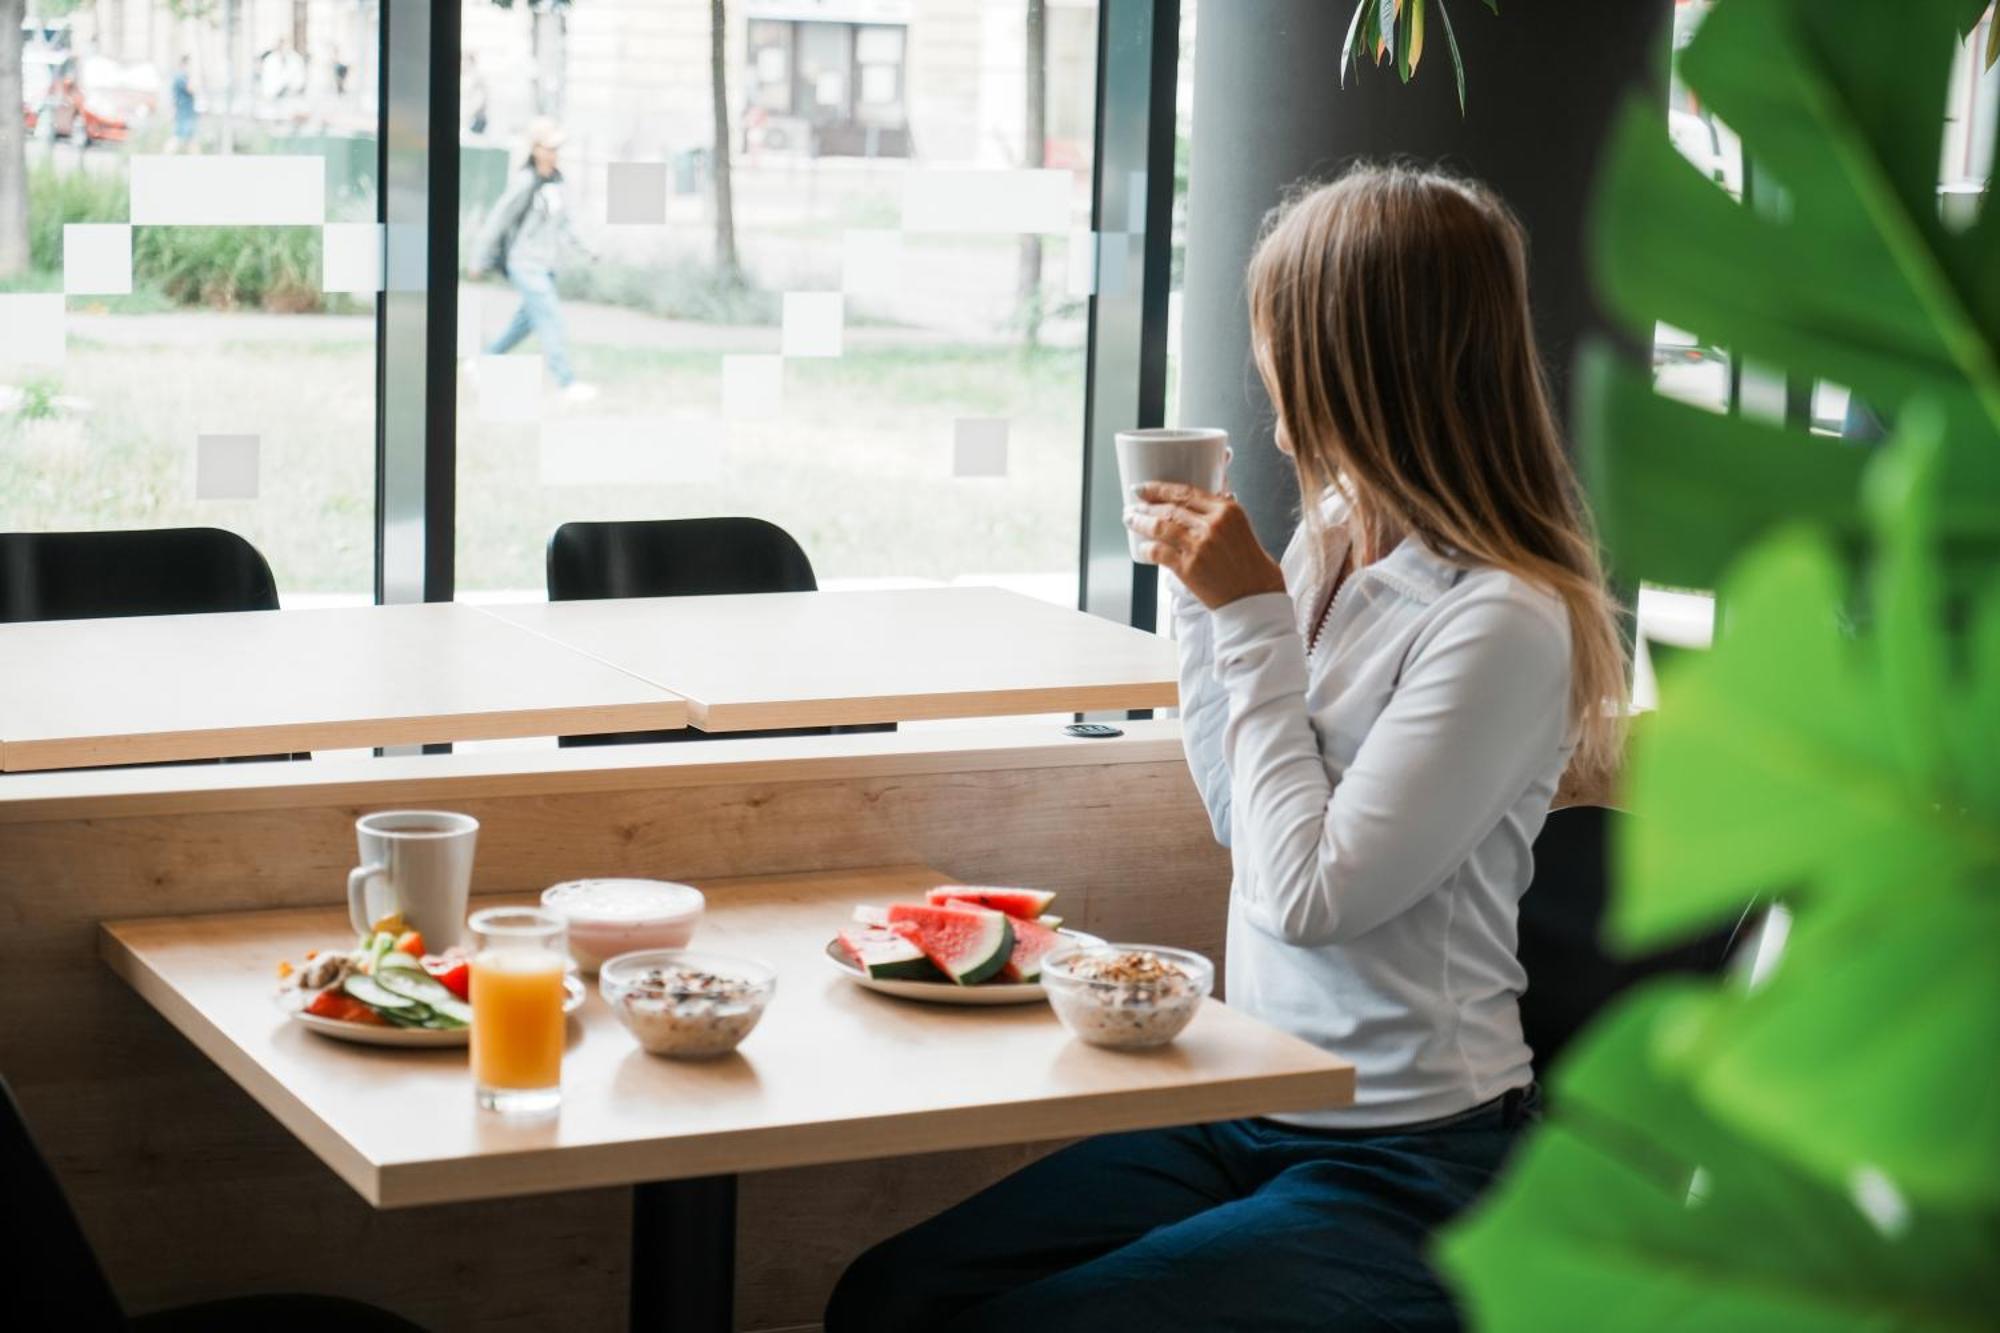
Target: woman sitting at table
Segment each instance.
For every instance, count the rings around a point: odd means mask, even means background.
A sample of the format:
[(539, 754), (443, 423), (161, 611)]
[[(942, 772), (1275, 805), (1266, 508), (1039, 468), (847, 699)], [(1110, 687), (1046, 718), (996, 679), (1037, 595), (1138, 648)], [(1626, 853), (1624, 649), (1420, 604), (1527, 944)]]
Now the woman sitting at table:
[(1233, 498), (1164, 483), (1141, 487), (1126, 520), (1167, 574), (1181, 656), (1182, 727), (1189, 762), (1219, 840), (1232, 848), (1227, 1001), (1354, 1063), (1358, 1097), (1349, 1108), (1096, 1138), (1059, 1152), (862, 1256), (840, 1281), (827, 1314), (827, 1330), (1422, 1329), (1454, 1327), (1454, 1307), (1424, 1257), (1432, 1233), (1480, 1194), (1539, 1105), (1516, 1003), (1527, 980), (1515, 956), (1517, 903), (1532, 877), (1531, 847), (1566, 767), (1606, 770), (1618, 749), (1626, 660), (1587, 517), (1563, 451), (1531, 330), (1522, 229), (1487, 188), (1426, 170), (1364, 167), (1275, 212), (1247, 276), (1255, 358), (1308, 506), (1282, 562), (1272, 561)]

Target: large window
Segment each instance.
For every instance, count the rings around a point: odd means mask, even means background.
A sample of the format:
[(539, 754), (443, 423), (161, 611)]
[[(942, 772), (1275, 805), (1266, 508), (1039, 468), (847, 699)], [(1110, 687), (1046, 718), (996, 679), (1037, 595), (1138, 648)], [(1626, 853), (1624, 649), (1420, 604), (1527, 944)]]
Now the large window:
[(1096, 274), (1090, 216), (1097, 21), (1094, 0), (743, 0), (711, 4), (602, 0), (554, 10), (463, 0), (462, 243), (456, 581), (461, 594), (540, 596), (547, 536), (563, 520), (749, 513), (779, 523), (801, 540), (824, 583), (871, 580), (1002, 581), (1071, 604), (1077, 595), (1087, 302)]
[(374, 559), (375, 296), (380, 248), (376, 172), (378, 8), (376, 0), (100, 0), (94, 3), (31, 1), (21, 38), (22, 102), (23, 145), (0, 139), (0, 199), (25, 182), (28, 248), (8, 269), (9, 245), (0, 241), (0, 530), (216, 525), (243, 533), (267, 555), (287, 602), (369, 597)]

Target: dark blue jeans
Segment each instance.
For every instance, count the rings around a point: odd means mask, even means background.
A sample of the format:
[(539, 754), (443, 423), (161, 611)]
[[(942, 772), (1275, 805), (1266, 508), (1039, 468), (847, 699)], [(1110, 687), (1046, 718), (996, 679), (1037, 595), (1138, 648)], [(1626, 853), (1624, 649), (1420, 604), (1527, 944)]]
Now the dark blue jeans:
[(1424, 1259), (1431, 1233), (1471, 1202), (1493, 1178), (1520, 1131), (1540, 1114), (1532, 1086), (1443, 1122), (1379, 1131), (1323, 1132), (1250, 1119), (1101, 1137), (1066, 1148), (864, 1254), (839, 1281), (826, 1313), (825, 1333), (899, 1333), (950, 1328), (954, 1333), (1134, 1329), (1280, 1331), (1456, 1329), (1454, 1306)]

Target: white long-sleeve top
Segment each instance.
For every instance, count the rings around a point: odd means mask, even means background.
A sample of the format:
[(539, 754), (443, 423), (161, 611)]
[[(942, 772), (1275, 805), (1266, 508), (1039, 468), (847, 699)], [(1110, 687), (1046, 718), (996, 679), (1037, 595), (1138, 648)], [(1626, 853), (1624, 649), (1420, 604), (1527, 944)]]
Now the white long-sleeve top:
[[(1282, 1117), (1297, 1124), (1346, 1129), (1407, 1124), (1460, 1113), (1532, 1078), (1516, 1002), (1527, 981), (1515, 955), (1517, 905), (1532, 876), (1532, 848), (1575, 740), (1569, 717), (1571, 631), (1561, 600), (1501, 569), (1458, 566), (1412, 537), (1345, 580), (1310, 651), (1311, 618), (1326, 602), (1301, 538), (1295, 537), (1283, 560), (1288, 592), (1247, 596), (1210, 613), (1166, 572), (1180, 647), (1183, 745), (1218, 839), (1232, 850), (1226, 993), (1231, 1004), (1349, 1060), (1358, 1068), (1354, 1106)], [(1336, 548), (1324, 567), (1338, 570), (1345, 552)]]

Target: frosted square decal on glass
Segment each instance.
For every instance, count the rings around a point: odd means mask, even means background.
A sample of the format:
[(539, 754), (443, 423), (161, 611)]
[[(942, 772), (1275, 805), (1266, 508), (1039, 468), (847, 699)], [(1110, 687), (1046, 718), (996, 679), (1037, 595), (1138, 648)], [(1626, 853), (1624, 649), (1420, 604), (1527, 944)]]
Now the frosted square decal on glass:
[(542, 357), (538, 354), (511, 354), (507, 355), (480, 355), (475, 362), (479, 420), (492, 423), (533, 421), (541, 417)]
[(203, 500), (256, 499), (259, 491), (259, 436), (252, 434), (215, 434), (197, 436), (195, 484), (196, 499)]
[(1069, 171), (1053, 169), (938, 170), (913, 168), (905, 175), (902, 204), (902, 227), (907, 232), (952, 233), (1061, 233), (1070, 230), (1074, 179)]
[(83, 295), (123, 295), (132, 293), (132, 240), (130, 224), (66, 224), (63, 228), (63, 288), (65, 293)]
[(1066, 258), (1067, 264), (1066, 291), (1071, 298), (1085, 298), (1095, 294), (1097, 287), (1097, 265), (1099, 237), (1092, 232), (1071, 232), (1068, 239)]
[(0, 365), (59, 365), (64, 361), (66, 314), (64, 296), (60, 293), (0, 294)]
[(322, 225), (325, 221), (325, 161), (319, 156), (244, 155), (240, 156), (141, 155), (130, 158), (130, 222), (135, 225), (255, 226), (262, 225)]
[(839, 357), (843, 351), (844, 299), (840, 292), (788, 292), (783, 295), (782, 316), (782, 354), (787, 357), (810, 358)]
[(373, 295), (382, 290), (383, 255), (383, 228), (377, 223), (330, 223), (323, 226), (322, 265), (322, 288), (325, 292)]
[(461, 282), (458, 287), (456, 344), (460, 358), (475, 358), (482, 353), (486, 341), (483, 326), (483, 289), (473, 284)]
[(783, 357), (774, 355), (727, 355), (722, 358), (722, 400), (724, 417), (731, 419), (766, 419), (778, 416), (782, 409), (783, 379)]
[(382, 263), (384, 268), (382, 290), (399, 293), (427, 292), (429, 288), (428, 261), (428, 233), (424, 224), (409, 222), (391, 222), (382, 226)]
[(1007, 418), (962, 418), (954, 423), (953, 475), (957, 477), (1004, 477), (1007, 471), (1009, 423)]
[(1143, 238), (1121, 233), (1108, 233), (1099, 236), (1096, 278), (1096, 294), (1101, 297), (1120, 298), (1129, 294), (1133, 277), (1139, 270), (1140, 260), (1134, 253), (1137, 246), (1143, 243)]
[(1143, 234), (1146, 230), (1146, 212), (1148, 181), (1148, 173), (1144, 170), (1136, 170), (1128, 173), (1128, 218), (1124, 230), (1134, 234)]
[(660, 225), (666, 222), (667, 190), (667, 165), (663, 162), (613, 162), (607, 168), (606, 221), (610, 224), (637, 225)]
[(719, 422), (692, 417), (555, 418), (543, 423), (539, 431), (540, 481), (545, 486), (586, 486), (681, 485), (719, 482), (723, 477), (725, 458), (724, 441)]
[(904, 280), (904, 249), (901, 233), (891, 229), (855, 229), (844, 231), (842, 241), (842, 290), (848, 293), (864, 292), (879, 293), (895, 291)]

